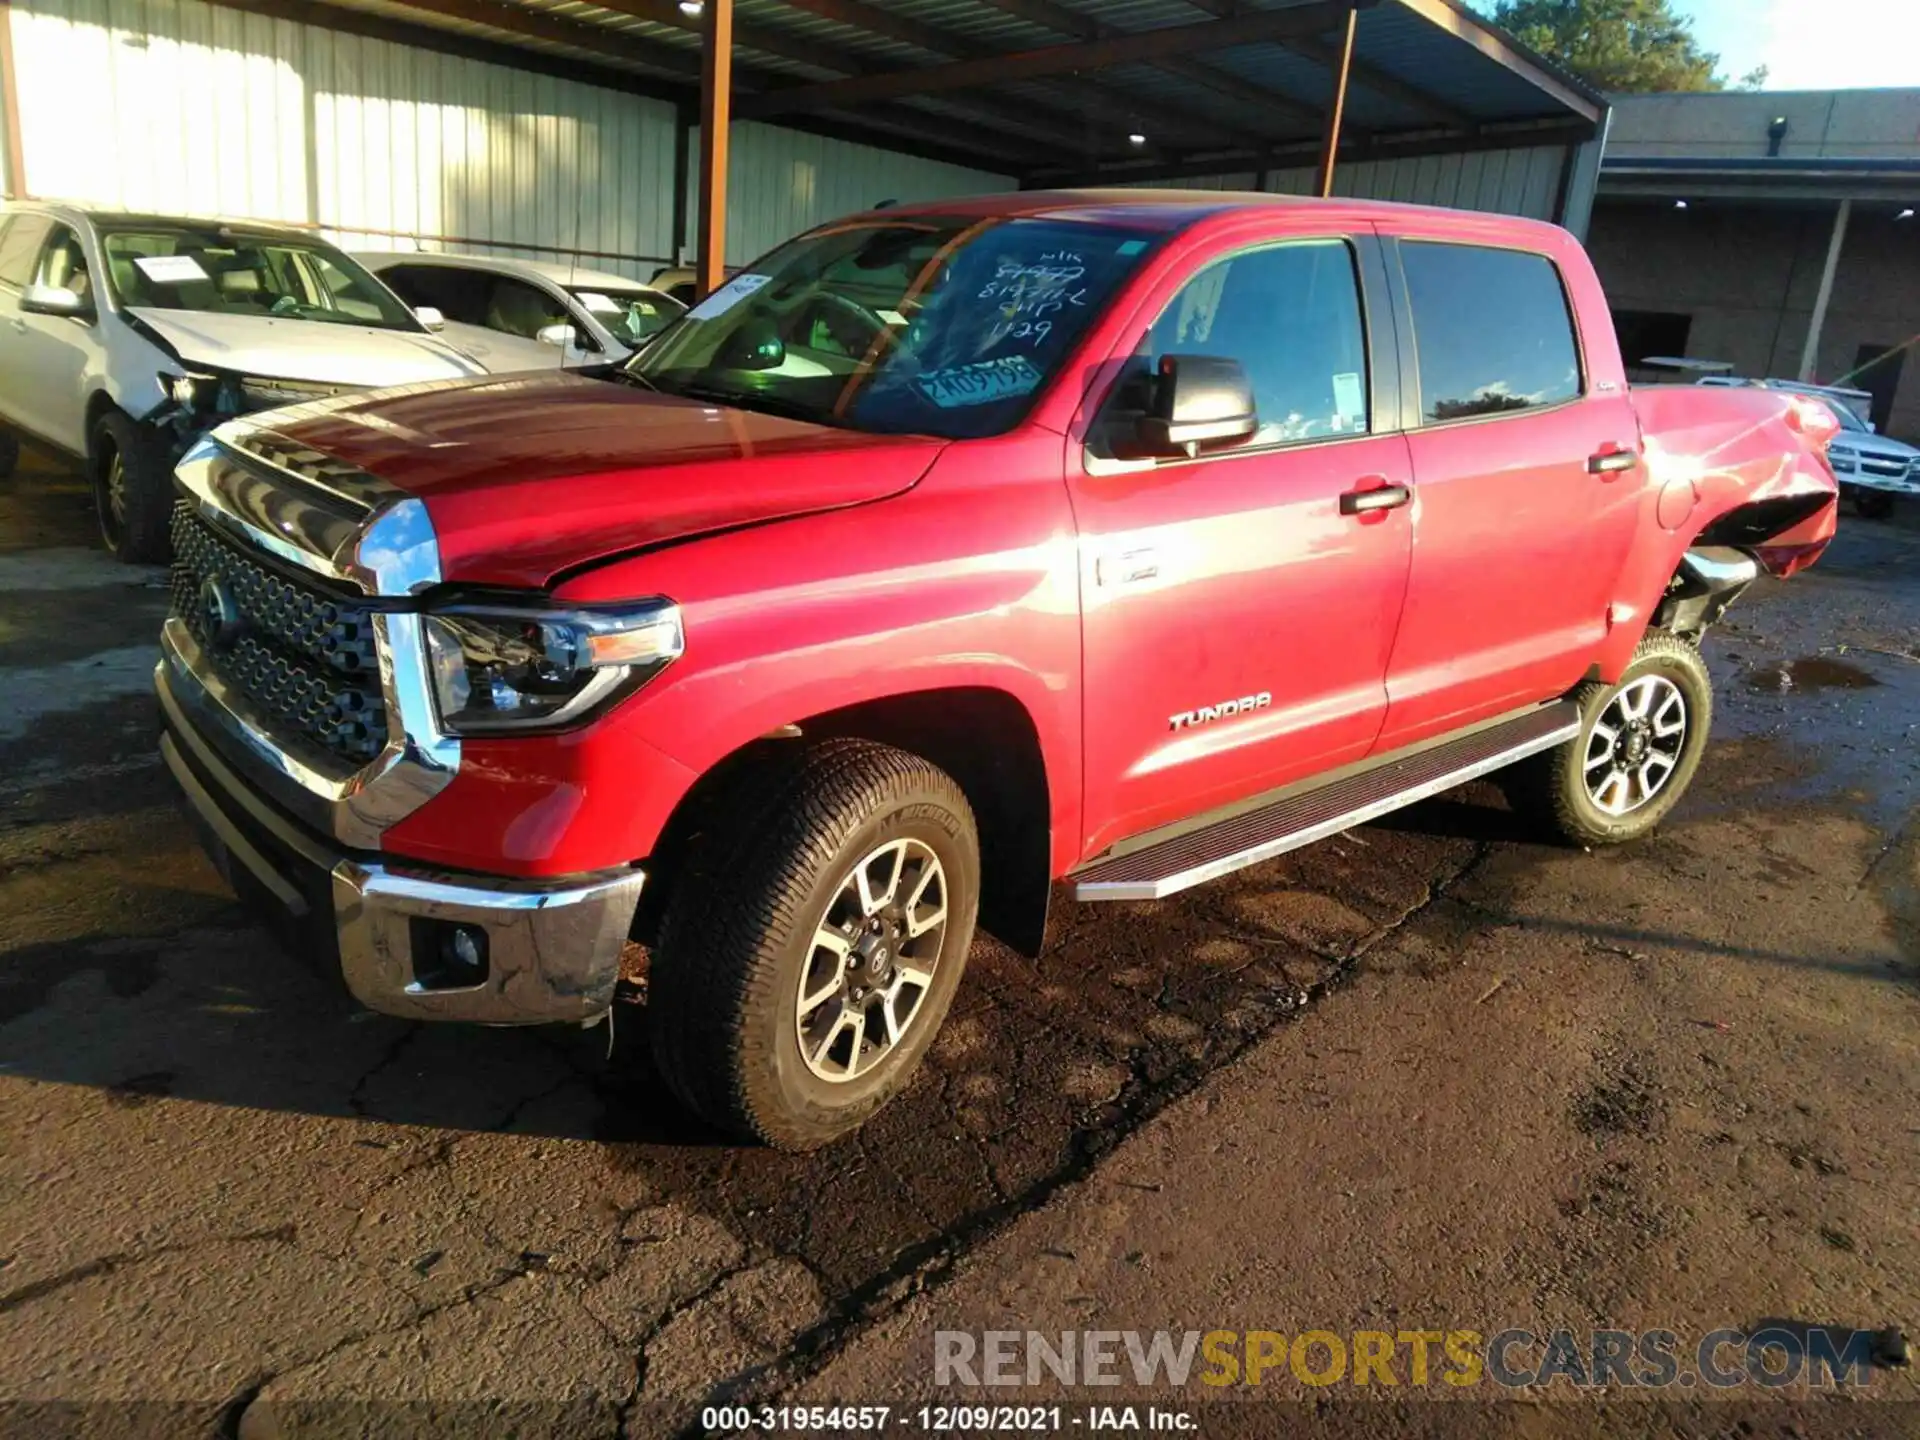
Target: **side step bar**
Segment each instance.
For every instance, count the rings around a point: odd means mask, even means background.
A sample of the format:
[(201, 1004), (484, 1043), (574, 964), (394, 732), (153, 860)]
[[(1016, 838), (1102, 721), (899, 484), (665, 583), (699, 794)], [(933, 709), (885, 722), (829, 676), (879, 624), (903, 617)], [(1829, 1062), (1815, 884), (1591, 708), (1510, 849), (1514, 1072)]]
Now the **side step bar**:
[(1559, 701), (1510, 720), (1281, 798), (1272, 803), (1109, 860), (1099, 861), (1071, 876), (1077, 901), (1156, 900), (1328, 837), (1576, 738), (1580, 731), (1578, 708), (1572, 701)]

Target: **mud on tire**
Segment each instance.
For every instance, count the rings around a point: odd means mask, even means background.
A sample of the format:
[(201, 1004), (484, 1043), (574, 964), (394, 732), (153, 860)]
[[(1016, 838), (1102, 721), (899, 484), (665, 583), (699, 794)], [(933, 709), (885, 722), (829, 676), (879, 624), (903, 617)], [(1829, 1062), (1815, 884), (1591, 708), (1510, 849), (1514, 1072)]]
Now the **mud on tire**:
[(648, 1027), (656, 1066), (676, 1096), (707, 1121), (733, 1134), (792, 1151), (816, 1148), (859, 1126), (909, 1082), (944, 1018), (963, 972), (975, 925), (980, 869), (975, 821), (961, 788), (943, 771), (914, 755), (869, 741), (822, 741), (762, 774), (763, 783), (739, 787), (685, 866), (664, 911), (650, 967)]
[(1515, 808), (1531, 815), (1576, 845), (1587, 846), (1618, 844), (1637, 839), (1655, 828), (1682, 796), (1698, 768), (1710, 728), (1712, 705), (1711, 681), (1696, 645), (1666, 632), (1650, 630), (1618, 683), (1589, 682), (1571, 695), (1580, 708), (1581, 732), (1577, 738), (1518, 765), (1510, 772), (1507, 792)]

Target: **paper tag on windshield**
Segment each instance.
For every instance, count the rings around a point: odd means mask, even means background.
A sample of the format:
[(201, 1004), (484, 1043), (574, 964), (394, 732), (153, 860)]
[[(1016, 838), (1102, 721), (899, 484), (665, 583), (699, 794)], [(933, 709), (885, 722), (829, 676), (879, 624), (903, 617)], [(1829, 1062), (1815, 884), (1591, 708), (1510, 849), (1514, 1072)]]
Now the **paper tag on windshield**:
[(1016, 354), (919, 375), (914, 382), (924, 395), (940, 408), (955, 408), (994, 403), (1028, 394), (1038, 387), (1043, 377), (1037, 368), (1023, 355)]
[(757, 274), (744, 273), (736, 276), (688, 312), (691, 318), (702, 320), (716, 318), (769, 282), (771, 277)]
[(1361, 378), (1357, 372), (1342, 372), (1332, 376), (1333, 395), (1338, 416), (1344, 420), (1357, 421), (1364, 417), (1365, 407)]
[(594, 313), (611, 314), (623, 313), (624, 307), (606, 294), (595, 292), (579, 292), (576, 297), (587, 310)]
[(134, 263), (149, 280), (159, 284), (176, 284), (206, 281), (210, 278), (195, 258), (183, 255), (135, 257)]

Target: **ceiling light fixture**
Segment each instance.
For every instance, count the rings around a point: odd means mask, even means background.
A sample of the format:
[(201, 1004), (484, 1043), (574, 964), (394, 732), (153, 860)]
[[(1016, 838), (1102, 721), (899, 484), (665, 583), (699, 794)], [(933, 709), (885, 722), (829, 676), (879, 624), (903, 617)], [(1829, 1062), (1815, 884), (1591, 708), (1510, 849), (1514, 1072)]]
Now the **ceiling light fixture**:
[(1147, 142), (1147, 137), (1143, 132), (1130, 132), (1127, 138), (1130, 145), (1137, 147), (1144, 146)]
[(1915, 214), (1915, 210), (1911, 207), (1907, 207), (1898, 212), (1894, 218), (1897, 220), (1906, 220), (1912, 218)]
[(1674, 202), (1674, 208), (1678, 210), (1684, 210), (1688, 209), (1688, 201), (1684, 199), (1679, 199)]
[(703, 13), (703, 0), (679, 0), (678, 8), (681, 13), (690, 17), (700, 17)]

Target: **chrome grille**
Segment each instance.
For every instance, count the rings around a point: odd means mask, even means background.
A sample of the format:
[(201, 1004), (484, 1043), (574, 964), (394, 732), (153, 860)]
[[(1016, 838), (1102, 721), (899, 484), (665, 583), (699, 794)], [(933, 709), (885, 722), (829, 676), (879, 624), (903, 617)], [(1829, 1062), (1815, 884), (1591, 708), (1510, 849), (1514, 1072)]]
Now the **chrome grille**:
[[(371, 606), (293, 578), (264, 563), (211, 528), (182, 500), (172, 516), (171, 612), (186, 625), (222, 677), (245, 693), (264, 713), (337, 756), (360, 764), (374, 759), (386, 744), (387, 728)], [(206, 590), (214, 576), (231, 601), (236, 621), (217, 636)]]

